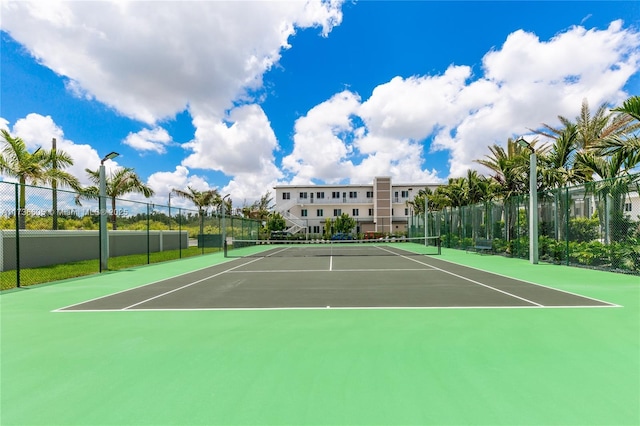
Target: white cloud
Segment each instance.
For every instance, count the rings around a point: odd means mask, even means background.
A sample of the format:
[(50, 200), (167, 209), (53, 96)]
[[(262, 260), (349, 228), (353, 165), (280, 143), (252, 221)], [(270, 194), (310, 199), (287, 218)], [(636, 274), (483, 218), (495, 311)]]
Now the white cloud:
[(152, 129), (144, 129), (136, 133), (131, 133), (124, 139), (123, 143), (139, 151), (151, 151), (160, 154), (166, 153), (166, 146), (170, 144), (172, 141), (171, 137), (167, 131), (162, 128), (156, 127)]
[[(30, 152), (40, 147), (44, 149), (52, 149), (52, 139), (56, 138), (56, 148), (65, 152), (70, 155), (75, 163), (71, 166), (64, 170), (73, 175), (79, 179), (82, 185), (92, 185), (87, 176), (86, 169), (96, 170), (100, 164), (101, 158), (95, 149), (88, 145), (84, 144), (77, 144), (70, 140), (65, 139), (63, 130), (56, 124), (50, 116), (43, 116), (39, 114), (31, 113), (24, 118), (17, 120), (11, 129), (7, 128), (13, 136), (22, 138)], [(110, 170), (117, 167), (117, 162), (110, 160), (105, 163), (106, 170)]]
[(347, 159), (351, 152), (351, 146), (344, 138), (355, 130), (350, 116), (357, 112), (359, 105), (359, 98), (348, 90), (334, 95), (331, 99), (316, 106), (303, 117), (297, 120), (295, 125), (294, 148), (293, 152), (282, 160), (282, 164), (285, 169), (296, 176), (291, 181), (296, 184), (309, 184), (313, 178), (334, 184), (351, 175), (353, 165), (351, 161)]
[(202, 116), (194, 117), (194, 123), (197, 128), (194, 140), (182, 145), (186, 149), (194, 152), (183, 160), (182, 164), (189, 167), (220, 171), (228, 175), (241, 174), (247, 172), (272, 174), (276, 173), (273, 166), (273, 152), (277, 147), (277, 141), (268, 119), (260, 106), (254, 104), (241, 106), (230, 111), (226, 120), (222, 121)]
[[(191, 152), (181, 163), (185, 166), (219, 171), (232, 178), (228, 186), (251, 185), (236, 189), (244, 195), (261, 195), (265, 185), (273, 185), (281, 176), (273, 161), (277, 142), (267, 117), (258, 105), (250, 105), (226, 111), (240, 100), (251, 103), (248, 91), (261, 88), (263, 74), (279, 60), (282, 50), (290, 47), (289, 38), (298, 28), (318, 27), (324, 37), (342, 21), (341, 0), (311, 0), (279, 2), (221, 2), (215, 1), (173, 2), (125, 1), (109, 2), (2, 2), (2, 28), (23, 45), (44, 65), (67, 79), (65, 84), (69, 93), (84, 99), (96, 99), (126, 116), (152, 125), (187, 109), (197, 130), (194, 139), (184, 146)], [(165, 130), (155, 128), (128, 135), (124, 142), (137, 150), (163, 154), (172, 140)]]
[[(314, 177), (330, 182), (348, 179), (355, 182), (369, 181), (375, 175), (391, 175), (395, 180), (432, 182), (440, 177), (463, 176), (470, 169), (482, 168), (474, 161), (488, 154), (488, 147), (494, 144), (505, 145), (508, 138), (527, 133), (529, 128), (538, 128), (542, 123), (556, 124), (558, 115), (572, 118), (578, 115), (583, 99), (587, 98), (592, 108), (597, 108), (603, 101), (618, 104), (629, 95), (622, 90), (629, 78), (640, 70), (640, 33), (623, 27), (617, 20), (604, 30), (586, 30), (581, 27), (574, 27), (546, 41), (540, 41), (536, 35), (519, 30), (509, 35), (501, 48), (488, 52), (483, 59), (483, 74), (474, 78), (468, 66), (450, 66), (442, 75), (428, 76), (396, 77), (374, 89), (370, 98), (361, 103), (355, 95), (343, 92), (311, 109), (308, 114), (296, 123), (293, 152), (283, 159), (283, 166), (293, 173), (292, 182), (306, 183)], [(434, 170), (429, 161), (429, 151), (446, 151), (449, 156), (449, 171)], [(358, 116), (364, 125), (355, 127), (349, 121)], [(346, 98), (352, 100), (345, 109)]]
[[(150, 200), (159, 205), (169, 205), (169, 193), (175, 189), (186, 191), (189, 186), (197, 190), (202, 191), (217, 189), (210, 186), (203, 177), (196, 175), (190, 175), (189, 169), (183, 166), (177, 166), (173, 172), (157, 172), (151, 175), (147, 181), (147, 185), (154, 189), (155, 193)], [(181, 207), (191, 209), (196, 207), (188, 200), (172, 195), (171, 200), (171, 206)]]
[(190, 3), (135, 1), (65, 2), (52, 0), (45, 2), (2, 2), (2, 27), (36, 56), (41, 63), (70, 80), (68, 87), (84, 97), (94, 97), (129, 117), (151, 124), (182, 111), (189, 105), (197, 115), (213, 113), (219, 115), (249, 88), (261, 87), (263, 73), (279, 60), (281, 50), (289, 46), (288, 39), (296, 29), (319, 26), (325, 35), (342, 20), (340, 1), (241, 2), (195, 1)]

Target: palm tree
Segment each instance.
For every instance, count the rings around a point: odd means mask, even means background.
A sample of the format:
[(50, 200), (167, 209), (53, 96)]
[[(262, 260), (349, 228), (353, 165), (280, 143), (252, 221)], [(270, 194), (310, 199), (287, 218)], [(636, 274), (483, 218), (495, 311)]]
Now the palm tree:
[[(508, 138), (506, 150), (498, 144), (495, 144), (489, 148), (491, 155), (487, 155), (485, 159), (480, 160), (476, 160), (476, 162), (483, 165), (495, 173), (491, 176), (500, 187), (496, 194), (502, 197), (505, 211), (505, 219), (506, 239), (509, 240), (515, 235), (515, 228), (517, 216), (517, 211), (512, 202), (513, 198), (528, 192), (529, 150), (520, 146), (513, 139)], [(532, 141), (530, 146), (534, 147), (537, 141)]]
[[(58, 180), (56, 176), (59, 170), (73, 165), (73, 160), (68, 154), (63, 151), (59, 151), (56, 146), (56, 139), (52, 138), (52, 149), (47, 153), (49, 154), (45, 160), (45, 167), (47, 170), (53, 177), (51, 181), (51, 186), (53, 190), (52, 195), (53, 230), (58, 230), (58, 217), (57, 196)], [(80, 184), (75, 177), (70, 181), (63, 179), (61, 183), (68, 186), (77, 191), (81, 190)]]
[(17, 178), (20, 186), (19, 201), (19, 229), (25, 229), (26, 223), (25, 219), (26, 199), (26, 184), (47, 184), (55, 181), (75, 188), (79, 188), (78, 180), (73, 176), (57, 168), (47, 167), (54, 161), (63, 166), (73, 164), (72, 158), (62, 151), (49, 151), (39, 148), (32, 153), (28, 152), (25, 142), (20, 137), (14, 137), (6, 130), (2, 128), (1, 133), (4, 140), (4, 145), (0, 157), (0, 172), (9, 176)]
[[(612, 240), (619, 240), (625, 235), (619, 235), (618, 228), (624, 219), (622, 215), (625, 197), (629, 192), (632, 185), (636, 185), (640, 179), (640, 174), (630, 174), (628, 171), (640, 163), (640, 153), (631, 158), (620, 151), (606, 157), (598, 156), (594, 151), (584, 153), (580, 153), (578, 160), (589, 170), (601, 178), (603, 180), (592, 183), (589, 187), (593, 193), (606, 202), (599, 204), (599, 218), (602, 226), (607, 232), (605, 240), (608, 242)], [(607, 225), (605, 218), (611, 216)], [(601, 210), (605, 207), (607, 211)]]
[(640, 122), (640, 96), (632, 96), (624, 102), (622, 106), (614, 109), (611, 111), (623, 113), (627, 114), (636, 120)]
[(195, 204), (198, 209), (198, 211), (200, 222), (200, 234), (204, 234), (204, 217), (209, 207), (218, 206), (222, 205), (222, 200), (217, 190), (213, 189), (214, 190), (199, 191), (190, 186), (188, 186), (186, 191), (177, 189), (171, 191), (179, 197), (189, 200)]
[[(491, 176), (500, 186), (498, 193), (503, 199), (507, 200), (514, 196), (526, 193), (528, 190), (528, 166), (529, 151), (516, 143), (512, 138), (507, 139), (507, 149), (505, 150), (502, 146), (495, 144), (489, 148), (491, 155), (487, 155), (485, 159), (476, 160), (476, 162), (483, 165), (495, 173)], [(530, 144), (535, 147), (536, 140)]]
[[(112, 220), (112, 229), (116, 231), (117, 227), (116, 218), (117, 220), (116, 199), (126, 194), (131, 193), (139, 193), (148, 198), (154, 194), (153, 190), (142, 182), (132, 168), (127, 168), (121, 167), (106, 176), (106, 195), (111, 198)], [(86, 171), (90, 179), (95, 185), (82, 190), (80, 195), (92, 198), (97, 198), (99, 194), (100, 175), (99, 170), (92, 170), (87, 168)]]
[[(598, 142), (595, 147), (600, 155), (610, 155), (620, 151), (633, 162), (633, 157), (638, 155), (640, 151), (640, 140), (636, 131), (630, 131), (623, 135), (615, 135)], [(622, 106), (611, 110), (635, 121), (635, 127), (640, 123), (640, 96), (633, 96), (625, 101)], [(638, 128), (630, 126), (631, 130)]]

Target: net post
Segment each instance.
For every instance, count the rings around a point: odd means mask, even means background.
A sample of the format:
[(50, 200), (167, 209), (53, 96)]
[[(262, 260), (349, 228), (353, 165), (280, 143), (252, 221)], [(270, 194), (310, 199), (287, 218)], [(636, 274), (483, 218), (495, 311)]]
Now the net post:
[(228, 247), (226, 239), (226, 237), (223, 241), (223, 247), (224, 257), (227, 258), (228, 256)]

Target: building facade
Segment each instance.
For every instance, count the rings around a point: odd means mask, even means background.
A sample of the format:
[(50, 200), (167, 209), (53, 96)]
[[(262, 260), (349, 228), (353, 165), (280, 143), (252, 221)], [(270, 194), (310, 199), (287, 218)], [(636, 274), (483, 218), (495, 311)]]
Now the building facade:
[(376, 177), (371, 184), (327, 185), (279, 185), (275, 187), (275, 211), (279, 212), (287, 221), (289, 233), (323, 234), (327, 219), (334, 220), (344, 213), (356, 220), (357, 225), (354, 231), (358, 234), (371, 231), (389, 235), (400, 234), (406, 232), (412, 212), (406, 201), (412, 201), (420, 189), (429, 188), (434, 191), (440, 184), (395, 184), (390, 177)]

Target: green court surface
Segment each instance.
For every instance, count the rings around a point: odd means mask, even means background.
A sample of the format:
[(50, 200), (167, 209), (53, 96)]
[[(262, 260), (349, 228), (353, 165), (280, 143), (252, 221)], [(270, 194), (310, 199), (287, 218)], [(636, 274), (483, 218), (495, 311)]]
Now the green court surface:
[[(608, 306), (457, 306), (319, 309), (186, 309), (59, 311), (64, 308), (117, 293), (214, 265), (223, 268), (228, 260), (216, 254), (4, 292), (0, 296), (0, 425), (640, 425), (640, 277), (545, 264), (532, 265), (522, 260), (443, 249), (442, 255), (424, 258), (461, 264), (603, 302)], [(260, 282), (260, 272), (254, 271), (256, 283)], [(354, 282), (365, 276), (353, 274)]]

